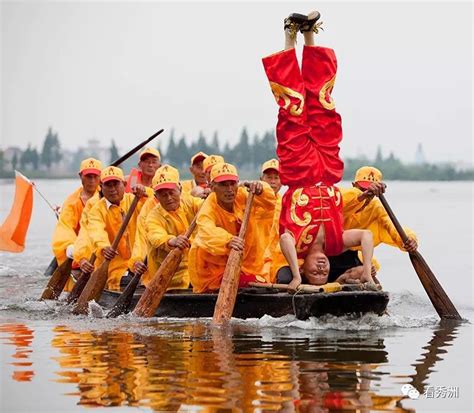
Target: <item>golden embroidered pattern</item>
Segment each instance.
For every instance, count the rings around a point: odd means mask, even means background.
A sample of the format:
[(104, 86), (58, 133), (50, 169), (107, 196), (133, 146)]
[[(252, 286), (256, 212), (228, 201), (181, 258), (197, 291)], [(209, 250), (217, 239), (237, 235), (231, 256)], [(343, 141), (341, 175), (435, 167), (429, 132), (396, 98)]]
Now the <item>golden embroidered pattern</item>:
[(321, 104), (324, 108), (328, 110), (332, 110), (335, 108), (335, 104), (334, 100), (330, 94), (331, 93), (334, 86), (336, 76), (334, 76), (334, 77), (324, 84), (319, 93), (319, 100)]
[(307, 211), (303, 213), (303, 219), (299, 218), (296, 213), (296, 206), (306, 206), (309, 201), (309, 197), (305, 194), (303, 194), (303, 188), (299, 188), (293, 192), (291, 201), (290, 214), (291, 220), (296, 224), (300, 226), (304, 226), (308, 225), (311, 221), (311, 214)]
[(287, 110), (291, 103), (291, 98), (297, 99), (300, 101), (299, 104), (292, 104), (290, 108), (290, 113), (294, 116), (300, 116), (303, 111), (304, 105), (304, 99), (303, 95), (287, 87), (281, 85), (275, 82), (270, 82), (270, 85), (277, 104), (279, 104), (281, 98), (284, 102), (283, 108)]

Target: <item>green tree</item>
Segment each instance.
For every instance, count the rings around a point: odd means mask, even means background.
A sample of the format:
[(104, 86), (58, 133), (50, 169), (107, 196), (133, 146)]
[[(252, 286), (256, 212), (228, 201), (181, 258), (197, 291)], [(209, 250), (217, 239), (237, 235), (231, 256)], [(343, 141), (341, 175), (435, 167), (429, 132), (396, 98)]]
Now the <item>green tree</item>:
[(0, 150), (0, 172), (3, 172), (4, 170), (5, 164), (4, 155), (4, 151), (2, 150)]
[(176, 152), (177, 148), (176, 146), (174, 133), (174, 129), (172, 129), (170, 133), (170, 137), (169, 142), (166, 153), (166, 162), (172, 164), (175, 162), (176, 156)]
[(115, 143), (114, 139), (113, 138), (111, 142), (110, 153), (110, 159), (109, 163), (111, 164), (115, 161), (120, 158), (120, 156), (118, 152), (118, 149)]
[(218, 154), (220, 153), (220, 148), (218, 136), (218, 132), (216, 131), (215, 130), (213, 137), (211, 146), (210, 151), (211, 152)]
[(50, 169), (52, 165), (59, 162), (62, 158), (61, 149), (59, 140), (58, 135), (53, 133), (51, 127), (49, 127), (48, 132), (45, 138), (43, 145), (41, 156), (41, 163)]
[(16, 170), (18, 162), (18, 160), (17, 153), (15, 152), (13, 157), (12, 160), (12, 170)]
[(179, 168), (185, 168), (188, 164), (191, 157), (189, 149), (186, 143), (186, 139), (185, 135), (182, 135), (177, 145), (176, 150), (175, 162), (174, 165)]

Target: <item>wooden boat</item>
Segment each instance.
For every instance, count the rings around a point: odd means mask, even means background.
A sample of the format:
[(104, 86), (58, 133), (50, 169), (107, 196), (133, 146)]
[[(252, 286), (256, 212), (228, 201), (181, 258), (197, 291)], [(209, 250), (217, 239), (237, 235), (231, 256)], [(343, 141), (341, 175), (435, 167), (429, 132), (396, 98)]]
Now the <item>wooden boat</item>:
[[(381, 315), (385, 312), (389, 299), (388, 293), (383, 291), (363, 291), (357, 290), (326, 293), (322, 292), (314, 293), (299, 293), (295, 295), (270, 288), (247, 288), (239, 290), (233, 313), (233, 317), (244, 319), (249, 318), (260, 318), (267, 314), (273, 317), (280, 317), (290, 314), (294, 315), (299, 319), (304, 320), (310, 317), (318, 317), (329, 314), (339, 316), (352, 314), (358, 316), (368, 313), (373, 313)], [(190, 290), (177, 290), (165, 294), (155, 314), (158, 317), (193, 318), (212, 317), (218, 294), (195, 294)], [(105, 290), (102, 295), (99, 304), (108, 309), (112, 307), (121, 293), (116, 291)], [(139, 287), (135, 293), (130, 308), (134, 308), (144, 290), (143, 286)]]

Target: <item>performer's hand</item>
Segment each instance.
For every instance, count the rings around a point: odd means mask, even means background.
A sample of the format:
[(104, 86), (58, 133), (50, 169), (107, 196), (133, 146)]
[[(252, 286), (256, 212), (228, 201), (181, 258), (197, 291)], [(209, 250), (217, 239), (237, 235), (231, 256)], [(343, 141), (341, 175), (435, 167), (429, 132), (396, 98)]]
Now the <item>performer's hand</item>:
[(132, 193), (138, 197), (140, 198), (143, 197), (147, 197), (145, 186), (141, 185), (142, 184), (138, 184), (133, 187), (132, 188)]
[(191, 245), (189, 239), (183, 235), (178, 235), (178, 236), (169, 240), (168, 243), (169, 246), (174, 248), (176, 247), (182, 249), (190, 248)]
[(404, 245), (404, 249), (408, 252), (414, 252), (417, 250), (418, 246), (416, 240), (410, 237), (409, 237), (405, 243)]
[(144, 274), (147, 270), (147, 266), (142, 261), (138, 261), (134, 263), (133, 268), (133, 273), (136, 275), (140, 276)]
[(87, 274), (92, 273), (94, 270), (94, 266), (87, 260), (88, 259), (82, 258), (79, 263), (79, 264), (81, 271)]
[(244, 185), (248, 188), (249, 192), (253, 193), (256, 195), (260, 195), (263, 191), (263, 185), (261, 181), (251, 181), (249, 182), (245, 182)]
[(109, 246), (107, 247), (105, 247), (102, 251), (102, 253), (105, 259), (110, 260), (111, 260), (117, 256), (118, 254), (118, 252), (111, 248), (113, 247)]
[(244, 249), (244, 240), (237, 236), (233, 236), (231, 240), (229, 242), (227, 246), (228, 246), (228, 248), (238, 251), (243, 251)]
[(293, 278), (291, 282), (288, 284), (288, 288), (289, 292), (296, 292), (302, 281), (302, 279), (300, 278)]

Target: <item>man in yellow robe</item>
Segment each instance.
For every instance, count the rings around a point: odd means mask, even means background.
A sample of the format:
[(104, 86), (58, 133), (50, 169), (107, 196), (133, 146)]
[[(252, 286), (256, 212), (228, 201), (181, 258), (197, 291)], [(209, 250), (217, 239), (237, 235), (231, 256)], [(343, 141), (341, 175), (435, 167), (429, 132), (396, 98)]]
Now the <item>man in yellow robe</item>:
[(259, 181), (245, 184), (256, 194), (254, 201), (245, 238), (241, 239), (238, 235), (244, 213), (248, 192), (246, 188), (238, 186), (239, 179), (237, 171), (233, 165), (226, 163), (220, 163), (213, 166), (210, 175), (212, 192), (208, 197), (199, 214), (197, 221), (197, 234), (189, 253), (189, 272), (194, 292), (200, 293), (218, 290), (231, 249), (243, 252), (243, 257), (240, 280), (241, 287), (252, 281), (268, 281), (263, 275), (263, 256), (257, 257), (255, 245), (259, 242), (260, 236), (259, 222), (254, 218), (264, 209), (273, 213), (276, 201), (276, 195), (269, 185)]
[(374, 247), (382, 243), (397, 247), (403, 251), (413, 252), (418, 248), (416, 234), (408, 228), (404, 228), (409, 240), (404, 244), (395, 227), (391, 221), (380, 200), (374, 197), (370, 190), (371, 185), (379, 186), (384, 190), (385, 186), (382, 182), (382, 175), (381, 171), (374, 167), (368, 166), (364, 166), (356, 172), (352, 188), (341, 188), (343, 204), (344, 230), (356, 228), (372, 230)]
[[(126, 271), (135, 239), (137, 218), (140, 212), (140, 204), (136, 208), (120, 241), (116, 250), (112, 249), (111, 245), (121, 226), (122, 222), (130, 207), (134, 198), (133, 194), (125, 193), (125, 178), (120, 168), (110, 166), (104, 169), (101, 174), (101, 181), (103, 196), (91, 209), (88, 215), (88, 231), (92, 246), (97, 256), (95, 264), (96, 268), (106, 259), (111, 259), (106, 288), (114, 290), (120, 290), (120, 280)], [(135, 194), (140, 197), (145, 196), (145, 188), (139, 184), (134, 187)]]
[[(149, 198), (153, 197), (152, 180), (157, 170), (161, 165), (161, 156), (159, 151), (152, 147), (147, 147), (140, 152), (139, 156), (138, 169), (132, 168), (129, 175), (126, 178), (126, 192), (132, 192), (135, 185), (140, 184), (144, 186), (148, 197)], [(144, 197), (140, 199), (140, 206), (143, 206), (147, 198)]]
[[(68, 258), (74, 258), (74, 244), (80, 229), (81, 214), (87, 202), (94, 198), (98, 198), (98, 188), (102, 166), (101, 162), (93, 158), (89, 158), (82, 161), (80, 165), (79, 174), (82, 185), (66, 198), (62, 206), (60, 215), (53, 235), (52, 248), (59, 265), (63, 263)], [(64, 290), (69, 291), (72, 286), (72, 280), (69, 280)], [(73, 262), (73, 268), (78, 268), (78, 262)]]
[(171, 250), (176, 247), (184, 251), (182, 260), (167, 289), (189, 289), (188, 258), (188, 250), (192, 236), (188, 238), (184, 235), (198, 211), (203, 200), (192, 196), (182, 194), (178, 170), (168, 165), (165, 165), (158, 170), (154, 180), (153, 186), (158, 203), (148, 214), (146, 218), (144, 228), (146, 232), (146, 238), (148, 249), (148, 268), (144, 266), (143, 260), (134, 262), (134, 272), (142, 274), (147, 270), (142, 279), (143, 284), (148, 285), (161, 264)]
[(191, 160), (191, 164), (189, 169), (194, 179), (186, 180), (181, 182), (182, 190), (183, 194), (194, 195), (193, 190), (201, 192), (198, 188), (206, 188), (207, 184), (206, 175), (204, 170), (203, 163), (207, 156), (204, 152), (199, 152), (192, 156)]

